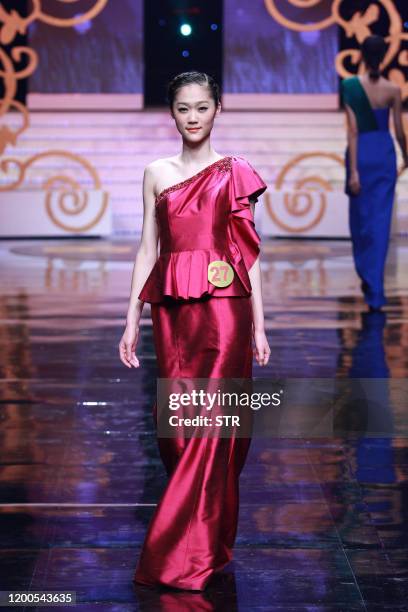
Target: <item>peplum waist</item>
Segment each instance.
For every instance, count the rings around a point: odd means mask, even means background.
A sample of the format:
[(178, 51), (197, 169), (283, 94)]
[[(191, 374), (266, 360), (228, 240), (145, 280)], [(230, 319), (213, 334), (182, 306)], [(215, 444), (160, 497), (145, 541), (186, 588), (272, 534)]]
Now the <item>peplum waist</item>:
[[(166, 296), (181, 300), (185, 300), (193, 298), (200, 298), (206, 295), (217, 296), (251, 296), (251, 285), (248, 273), (243, 260), (235, 261), (226, 250), (211, 248), (209, 249), (199, 249), (161, 252), (161, 253), (143, 287), (138, 297), (144, 302), (157, 303), (162, 302)], [(232, 283), (226, 287), (217, 287), (208, 280), (208, 264), (215, 260), (227, 261), (234, 269), (234, 277)]]
[[(185, 300), (207, 296), (227, 297), (234, 296), (251, 296), (252, 290), (249, 273), (260, 252), (260, 238), (255, 228), (252, 207), (267, 187), (263, 180), (244, 158), (230, 157), (228, 163), (224, 160), (217, 165), (211, 165), (207, 169), (169, 191), (168, 198), (161, 201), (158, 217), (160, 236), (160, 254), (139, 295), (139, 299), (145, 302), (156, 303), (162, 302), (167, 296), (179, 300)], [(234, 272), (232, 283), (224, 287), (218, 285), (230, 280), (230, 270), (222, 266), (211, 266), (210, 275), (213, 282), (208, 281), (209, 264), (215, 261), (226, 261)], [(221, 168), (230, 172), (228, 181), (219, 179)]]

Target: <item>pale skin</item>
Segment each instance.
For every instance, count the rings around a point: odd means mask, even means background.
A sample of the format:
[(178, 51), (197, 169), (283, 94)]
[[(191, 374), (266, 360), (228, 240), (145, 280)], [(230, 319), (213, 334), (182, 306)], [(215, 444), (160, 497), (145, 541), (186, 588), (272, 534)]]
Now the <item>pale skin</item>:
[[(136, 351), (139, 334), (139, 326), (144, 304), (138, 297), (158, 257), (159, 232), (155, 216), (155, 199), (160, 192), (169, 187), (189, 178), (224, 156), (220, 155), (213, 149), (210, 138), (215, 119), (221, 111), (221, 104), (216, 105), (207, 85), (191, 84), (182, 87), (177, 91), (171, 113), (182, 139), (182, 150), (180, 154), (173, 157), (159, 159), (146, 166), (143, 179), (143, 220), (141, 240), (135, 259), (132, 276), (131, 287), (125, 330), (119, 344), (119, 355), (123, 364), (129, 368), (141, 366)], [(249, 271), (252, 290), (251, 300), (253, 316), (254, 357), (260, 366), (267, 365), (271, 351), (265, 334), (260, 263), (258, 257)], [(254, 213), (254, 204), (250, 205)], [(188, 131), (194, 128), (198, 131)]]
[[(373, 108), (381, 108), (388, 107), (392, 108), (393, 119), (395, 135), (402, 153), (404, 167), (408, 167), (408, 158), (406, 141), (406, 137), (404, 131), (402, 117), (402, 105), (401, 92), (399, 87), (383, 77), (380, 77), (378, 81), (371, 81), (367, 70), (363, 75), (359, 77), (362, 85), (369, 99), (370, 103)], [(350, 167), (350, 173), (348, 186), (352, 194), (356, 195), (360, 192), (361, 187), (357, 161), (358, 157), (358, 130), (356, 117), (352, 109), (346, 103), (345, 107), (347, 120), (347, 139), (349, 151)]]

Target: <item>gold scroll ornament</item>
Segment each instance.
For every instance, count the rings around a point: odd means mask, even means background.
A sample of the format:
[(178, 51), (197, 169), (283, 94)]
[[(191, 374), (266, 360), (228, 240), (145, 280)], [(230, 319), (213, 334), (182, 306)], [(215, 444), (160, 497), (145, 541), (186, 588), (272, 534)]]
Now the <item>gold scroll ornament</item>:
[[(10, 57), (0, 47), (0, 77), (3, 81), (5, 93), (3, 98), (0, 102), (0, 116), (4, 115), (12, 107), (20, 111), (23, 116), (23, 126), (16, 132), (11, 131), (7, 126), (0, 126), (0, 155), (8, 144), (16, 145), (17, 137), (29, 126), (28, 111), (24, 105), (14, 100), (17, 89), (17, 81), (28, 77), (34, 72), (38, 65), (38, 55), (35, 50), (28, 47), (18, 46), (12, 48)], [(92, 19), (101, 12), (109, 0), (97, 0), (94, 6), (86, 12), (71, 18), (60, 18), (52, 16), (42, 9), (42, 0), (32, 0), (32, 6), (30, 14), (24, 18), (13, 9), (9, 13), (0, 4), (0, 44), (6, 45), (11, 44), (17, 34), (25, 34), (30, 24), (35, 21), (39, 21), (55, 27), (71, 27), (85, 22)], [(13, 63), (22, 61), (26, 55), (27, 66), (22, 70), (16, 70)], [(63, 4), (75, 4), (79, 0), (54, 0)]]
[(51, 150), (33, 156), (25, 161), (14, 158), (0, 159), (0, 173), (5, 175), (9, 173), (14, 175), (10, 182), (0, 186), (0, 193), (18, 189), (24, 183), (28, 169), (39, 160), (50, 157), (62, 157), (78, 165), (74, 172), (74, 176), (70, 176), (66, 173), (53, 176), (44, 180), (42, 187), (45, 192), (45, 203), (47, 214), (56, 226), (69, 232), (76, 233), (85, 232), (98, 223), (105, 213), (108, 205), (108, 194), (103, 191), (100, 207), (91, 219), (83, 223), (80, 216), (88, 205), (89, 199), (89, 192), (82, 188), (75, 175), (84, 170), (92, 180), (92, 188), (101, 192), (102, 186), (98, 174), (91, 164), (83, 158), (67, 151)]
[[(378, 0), (368, 5), (365, 11), (356, 11), (350, 20), (345, 20), (340, 13), (344, 0), (332, 0), (330, 14), (318, 22), (310, 23), (307, 19), (307, 9), (321, 5), (323, 0), (280, 0), (279, 7), (285, 4), (305, 10), (305, 21), (300, 23), (287, 18), (278, 7), (277, 0), (264, 0), (266, 9), (276, 22), (293, 31), (302, 32), (321, 30), (334, 25), (340, 26), (348, 38), (355, 37), (360, 45), (365, 38), (373, 33), (372, 26), (379, 21), (381, 14), (381, 8), (386, 12), (389, 24), (388, 33), (385, 39), (389, 46), (381, 67), (384, 71), (396, 57), (400, 66), (404, 69), (408, 66), (408, 51), (401, 48), (403, 43), (408, 40), (408, 34), (404, 30), (404, 23), (398, 10), (392, 0)], [(357, 67), (357, 73), (362, 75), (363, 67), (361, 60), (361, 52), (357, 49), (346, 49), (337, 54), (335, 62), (336, 69), (340, 77), (345, 78), (355, 75), (346, 69), (345, 60), (350, 60), (351, 64)], [(395, 83), (400, 86), (403, 99), (408, 98), (408, 83), (405, 78), (404, 71), (398, 68), (394, 68), (388, 71), (388, 78)]]
[[(325, 213), (327, 205), (326, 191), (332, 191), (332, 187), (329, 181), (319, 176), (306, 176), (302, 175), (299, 179), (292, 179), (291, 190), (283, 192), (283, 203), (286, 213), (285, 218), (289, 217), (293, 222), (289, 223), (284, 221), (278, 213), (269, 193), (265, 195), (266, 208), (273, 222), (284, 230), (293, 234), (305, 232), (318, 225)], [(322, 157), (330, 159), (344, 166), (344, 161), (338, 154), (321, 152), (311, 152), (296, 156), (283, 167), (276, 180), (275, 187), (277, 191), (283, 190), (286, 181), (294, 169), (298, 169), (302, 161), (316, 157)]]
[[(30, 127), (29, 113), (27, 107), (15, 99), (18, 81), (32, 75), (38, 65), (38, 55), (34, 49), (22, 46), (14, 46), (11, 51), (10, 56), (0, 47), (0, 76), (4, 84), (4, 97), (0, 101), (0, 118), (5, 116), (10, 109), (18, 110), (22, 118), (20, 127), (13, 130), (7, 123), (0, 124), (0, 154), (1, 156), (9, 145), (16, 146), (19, 136)], [(68, 231), (80, 233), (89, 229), (98, 222), (107, 209), (107, 194), (103, 194), (100, 209), (95, 215), (92, 221), (82, 225), (78, 217), (88, 205), (89, 195), (79, 184), (76, 178), (63, 174), (44, 180), (45, 201), (46, 210), (52, 221), (59, 227)], [(96, 0), (94, 6), (87, 11), (72, 18), (61, 18), (53, 16), (43, 9), (43, 0), (31, 0), (31, 13), (26, 17), (21, 17), (14, 8), (8, 11), (0, 4), (0, 44), (7, 45), (13, 41), (17, 34), (25, 34), (29, 25), (35, 21), (40, 21), (54, 27), (71, 27), (93, 19), (102, 11), (109, 0)], [(0, 187), (0, 191), (14, 190), (21, 186), (25, 178), (27, 169), (39, 159), (50, 156), (64, 157), (81, 165), (93, 179), (93, 188), (98, 189), (102, 188), (96, 169), (85, 159), (67, 151), (46, 151), (23, 161), (13, 158), (0, 158), (0, 171), (6, 175), (13, 172), (17, 175)], [(79, 0), (54, 0), (58, 3), (74, 5)], [(16, 69), (14, 64), (26, 60), (26, 67), (20, 70)], [(68, 223), (62, 219), (60, 212), (66, 218), (72, 216), (72, 222)]]

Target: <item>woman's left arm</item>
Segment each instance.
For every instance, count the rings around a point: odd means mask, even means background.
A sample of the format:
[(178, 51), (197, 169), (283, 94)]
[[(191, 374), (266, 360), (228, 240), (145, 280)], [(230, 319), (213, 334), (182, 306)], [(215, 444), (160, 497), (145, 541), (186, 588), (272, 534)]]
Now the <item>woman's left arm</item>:
[(345, 103), (345, 107), (347, 122), (347, 141), (349, 150), (350, 168), (348, 186), (353, 195), (358, 195), (361, 189), (361, 187), (357, 161), (358, 157), (358, 130), (357, 121), (353, 110)]
[[(251, 300), (253, 315), (253, 333), (255, 344), (255, 357), (258, 363), (262, 366), (268, 363), (271, 351), (266, 337), (265, 330), (263, 305), (262, 294), (262, 284), (260, 264), (260, 260), (258, 256), (248, 273), (252, 288), (252, 293)], [(254, 204), (251, 202), (251, 210), (254, 215)]]

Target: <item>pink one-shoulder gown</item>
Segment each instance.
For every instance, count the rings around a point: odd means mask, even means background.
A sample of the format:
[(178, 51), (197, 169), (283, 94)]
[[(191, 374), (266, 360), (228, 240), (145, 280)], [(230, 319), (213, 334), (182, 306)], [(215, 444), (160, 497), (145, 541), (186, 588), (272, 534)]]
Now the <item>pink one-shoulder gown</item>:
[[(266, 184), (244, 157), (228, 156), (217, 161), (190, 178), (163, 191), (156, 200), (156, 211), (160, 240), (160, 255), (139, 296), (141, 300), (151, 303), (154, 341), (160, 378), (252, 378), (252, 324), (251, 285), (248, 273), (259, 253), (260, 239), (256, 231), (250, 203), (266, 190)], [(149, 585), (166, 585), (187, 590), (204, 590), (215, 572), (223, 568), (231, 559), (237, 528), (239, 501), (239, 475), (244, 465), (250, 443), (250, 438), (231, 438), (192, 437), (183, 439), (158, 438), (159, 450), (168, 475), (168, 483), (151, 520), (142, 549), (134, 579), (138, 583)], [(208, 278), (208, 264), (216, 260), (227, 261), (234, 270), (233, 281), (226, 287), (215, 286)]]

